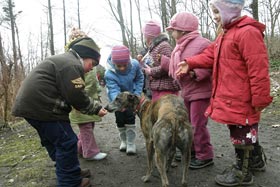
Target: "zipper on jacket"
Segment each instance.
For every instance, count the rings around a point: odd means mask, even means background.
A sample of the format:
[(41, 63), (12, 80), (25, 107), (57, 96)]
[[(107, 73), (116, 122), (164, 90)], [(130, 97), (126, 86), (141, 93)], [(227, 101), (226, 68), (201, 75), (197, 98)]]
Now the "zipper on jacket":
[(216, 79), (215, 86), (216, 84), (215, 89), (213, 92), (213, 96), (212, 97), (214, 98), (216, 94), (216, 92), (218, 85), (219, 67), (218, 69), (219, 65), (218, 67), (220, 55), (220, 50), (222, 46), (223, 41), (225, 33), (223, 33), (221, 37), (220, 42), (218, 44), (218, 50), (217, 59), (215, 65), (217, 74)]

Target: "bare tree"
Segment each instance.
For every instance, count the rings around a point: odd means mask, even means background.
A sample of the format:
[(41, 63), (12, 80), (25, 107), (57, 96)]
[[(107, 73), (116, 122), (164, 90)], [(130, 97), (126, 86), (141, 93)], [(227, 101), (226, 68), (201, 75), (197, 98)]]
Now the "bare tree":
[[(280, 56), (276, 54), (279, 53), (279, 36), (275, 35), (277, 22), (279, 20), (280, 8), (280, 2), (277, 0), (264, 0), (259, 4), (263, 5), (262, 8), (263, 10), (262, 17), (266, 26), (266, 41), (270, 57), (277, 56), (275, 57)], [(279, 27), (278, 29), (278, 34), (279, 32)]]
[(66, 35), (67, 35), (66, 30), (66, 15), (65, 4), (65, 0), (63, 0), (63, 22), (64, 36), (64, 46), (65, 46), (67, 42)]
[(171, 0), (170, 11), (171, 9), (170, 18), (177, 13), (177, 7), (176, 9), (177, 1), (178, 0)]
[(129, 39), (129, 46), (131, 53), (132, 57), (135, 57), (136, 51), (136, 46), (134, 41), (135, 37), (134, 39), (133, 24), (133, 16), (132, 12), (133, 12), (132, 6), (132, 2), (133, 1), (129, 0), (130, 14), (130, 33), (129, 31), (127, 36)]
[(0, 33), (0, 67), (1, 71), (0, 80), (1, 81), (0, 94), (1, 101), (0, 106), (1, 106), (0, 111), (1, 111), (0, 115), (3, 119), (3, 126), (0, 126), (1, 127), (5, 128), (8, 127), (8, 123), (9, 119), (8, 117), (11, 100), (11, 96), (10, 91), (11, 87), (12, 73), (13, 64), (11, 60), (7, 61), (5, 56), (4, 53), (4, 49), (2, 43), (2, 37)]
[(81, 1), (77, 0), (77, 7), (78, 21), (78, 25), (79, 29), (81, 29), (81, 25), (80, 14), (80, 2)]
[(140, 2), (139, 0), (135, 0), (135, 2), (137, 10), (138, 16), (139, 26), (141, 41), (141, 47), (143, 48), (145, 47), (143, 35), (142, 30), (142, 26), (141, 13), (141, 9)]
[[(15, 6), (13, 0), (6, 0), (6, 4), (3, 8), (5, 14), (4, 19), (8, 24), (8, 29), (11, 30), (12, 42), (12, 56), (11, 58), (8, 50), (5, 51), (2, 42), (2, 36), (0, 39), (0, 48), (1, 74), (1, 91), (0, 95), (2, 95), (1, 98), (2, 104), (1, 102), (2, 115), (5, 123), (11, 118), (10, 111), (11, 106), (21, 82), (24, 76), (24, 70), (21, 51), (20, 46), (19, 34), (17, 26), (16, 21), (17, 16), (22, 12), (20, 10), (16, 15), (14, 12), (14, 8)], [(18, 60), (20, 58), (20, 65), (19, 67)]]
[(280, 1), (278, 0), (267, 0), (267, 4), (266, 5), (269, 11), (270, 16), (270, 20), (271, 24), (270, 26), (271, 34), (270, 34), (272, 38), (275, 36), (275, 29), (276, 23), (279, 18), (280, 10)]
[(10, 30), (11, 28), (12, 44), (13, 55), (14, 71), (16, 75), (18, 71), (17, 54), (16, 38), (15, 27), (15, 16), (13, 10), (13, 9), (15, 6), (13, 1), (11, 0), (7, 0), (7, 6), (5, 7), (3, 7), (4, 12), (6, 13), (5, 20), (9, 22)]
[(44, 58), (44, 53), (43, 38), (42, 23), (40, 25), (40, 47), (41, 51), (40, 49), (41, 57), (41, 62)]
[(49, 21), (50, 37), (50, 49), (51, 55), (54, 55), (55, 54), (54, 45), (54, 40), (53, 27), (52, 12), (51, 0), (48, 0), (48, 5)]
[(38, 39), (34, 38), (34, 34), (30, 33), (29, 33), (28, 37), (27, 50), (27, 55), (24, 66), (25, 74), (28, 74), (38, 63), (42, 61), (43, 48), (41, 46), (41, 36), (38, 36)]
[(122, 38), (123, 44), (124, 45), (128, 47), (129, 47), (128, 41), (126, 35), (126, 29), (123, 16), (121, 1), (119, 0), (117, 0), (117, 8), (112, 4), (110, 0), (107, 0), (108, 5), (110, 6), (111, 12), (113, 15), (115, 19), (118, 23), (121, 29)]
[(152, 14), (153, 16), (150, 4), (150, 0), (147, 0), (149, 13), (150, 15), (150, 19), (153, 19), (153, 17)]
[(17, 39), (18, 53), (19, 62), (20, 66), (20, 72), (17, 73), (20, 73), (23, 77), (24, 75), (24, 67), (23, 62), (21, 49), (20, 44), (19, 32), (16, 22), (15, 23), (15, 27)]
[(208, 29), (212, 27), (211, 26), (213, 27), (214, 23), (211, 20), (211, 16), (212, 18), (209, 8), (209, 0), (206, 0), (206, 3), (202, 4), (204, 11), (205, 11), (203, 16), (205, 19), (203, 33), (204, 33), (206, 38), (211, 39), (211, 29)]
[(259, 20), (258, 9), (258, 0), (252, 0), (252, 2), (250, 6), (250, 7), (252, 10), (252, 14), (254, 19)]
[(168, 15), (167, 6), (166, 8), (167, 3), (166, 0), (161, 0), (160, 2), (160, 6), (159, 6), (161, 11), (161, 15), (162, 27), (164, 31), (166, 27), (167, 27), (169, 23)]

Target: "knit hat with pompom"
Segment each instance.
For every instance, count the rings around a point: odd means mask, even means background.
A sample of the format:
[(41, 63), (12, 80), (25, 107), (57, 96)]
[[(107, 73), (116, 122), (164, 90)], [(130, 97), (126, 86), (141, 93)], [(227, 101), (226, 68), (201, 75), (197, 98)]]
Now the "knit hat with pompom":
[(78, 55), (82, 58), (91, 58), (95, 60), (95, 61), (99, 63), (100, 57), (100, 49), (92, 38), (88, 37), (83, 31), (73, 28), (69, 37), (70, 42), (67, 46), (66, 44), (66, 48), (67, 52), (70, 48), (71, 49), (78, 53)]

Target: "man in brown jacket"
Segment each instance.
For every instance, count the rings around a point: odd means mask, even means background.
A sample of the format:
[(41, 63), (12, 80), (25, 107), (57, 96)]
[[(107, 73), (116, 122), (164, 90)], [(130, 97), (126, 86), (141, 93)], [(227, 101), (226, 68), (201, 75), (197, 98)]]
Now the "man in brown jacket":
[(88, 37), (83, 37), (72, 42), (69, 47), (70, 51), (61, 54), (48, 57), (31, 71), (23, 82), (18, 92), (12, 111), (13, 115), (25, 118), (37, 131), (41, 140), (41, 144), (46, 148), (51, 159), (56, 162), (57, 187), (87, 187), (91, 186), (90, 181), (87, 177), (90, 175), (90, 171), (81, 170), (77, 154), (77, 137), (72, 128), (68, 117), (69, 113), (73, 107), (85, 114), (95, 114), (101, 116), (106, 115), (107, 111), (96, 101), (91, 100), (87, 95), (84, 89), (85, 85), (84, 80), (84, 73), (89, 71), (99, 63), (100, 55), (98, 47), (92, 39)]

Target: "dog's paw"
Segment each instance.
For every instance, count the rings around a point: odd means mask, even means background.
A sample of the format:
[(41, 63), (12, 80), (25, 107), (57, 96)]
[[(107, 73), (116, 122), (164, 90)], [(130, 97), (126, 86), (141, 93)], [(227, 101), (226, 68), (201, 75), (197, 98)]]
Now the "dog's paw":
[(141, 178), (144, 183), (145, 181), (145, 183), (149, 181), (150, 176), (146, 176), (148, 175), (144, 176)]

